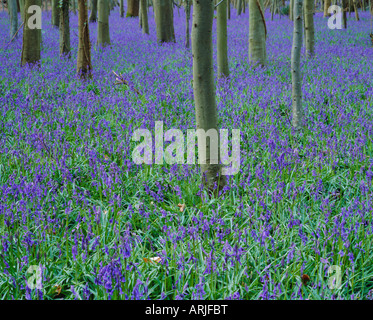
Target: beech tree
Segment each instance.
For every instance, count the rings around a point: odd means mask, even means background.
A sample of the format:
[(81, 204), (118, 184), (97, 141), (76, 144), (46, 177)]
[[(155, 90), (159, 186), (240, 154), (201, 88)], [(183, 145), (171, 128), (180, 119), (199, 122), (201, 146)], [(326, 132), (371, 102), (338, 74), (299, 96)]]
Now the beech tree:
[[(21, 59), (21, 67), (27, 64), (34, 65), (40, 65), (40, 55), (41, 33), (41, 28), (34, 28), (30, 29), (28, 23), (24, 23), (23, 32), (23, 41)], [(28, 8), (33, 5), (38, 6), (41, 13), (41, 0), (25, 0), (25, 22), (34, 14), (32, 13), (28, 13)]]
[(97, 39), (97, 43), (99, 46), (103, 46), (110, 45), (109, 23), (109, 0), (98, 0), (98, 25), (97, 30), (98, 34)]
[(302, 105), (301, 74), (300, 65), (300, 61), (302, 42), (302, 37), (303, 35), (302, 30), (303, 26), (302, 15), (303, 0), (295, 0), (294, 5), (294, 18), (293, 41), (291, 53), (291, 63), (292, 85), (292, 124), (295, 129), (300, 129), (302, 125), (303, 112)]
[(54, 26), (59, 27), (60, 11), (59, 0), (51, 0), (52, 12), (51, 20), (51, 24)]
[(77, 59), (77, 72), (83, 80), (91, 76), (91, 72), (92, 68), (91, 63), (91, 55), (90, 48), (91, 46), (89, 36), (88, 14), (87, 9), (87, 0), (79, 0), (78, 3), (79, 19), (78, 23), (79, 35), (78, 54)]
[(141, 25), (143, 33), (148, 34), (149, 34), (148, 16), (147, 7), (147, 0), (140, 0), (140, 4), (141, 8), (140, 12), (141, 18)]
[(60, 56), (65, 55), (70, 58), (70, 35), (69, 14), (69, 0), (61, 0), (60, 17), (59, 21), (60, 41)]
[(190, 47), (190, 12), (191, 10), (190, 5), (190, 1), (192, 0), (184, 0), (185, 7), (186, 23), (185, 47), (188, 48)]
[(11, 23), (10, 36), (11, 40), (14, 37), (18, 29), (18, 23), (17, 4), (17, 0), (8, 0), (8, 10)]
[(259, 64), (263, 66), (266, 64), (266, 33), (267, 33), (265, 20), (264, 15), (263, 0), (249, 0), (249, 61), (255, 64)]
[(99, 0), (91, 0), (90, 2), (90, 6), (91, 10), (89, 18), (89, 22), (96, 22), (97, 20), (97, 8), (98, 4), (97, 1)]
[[(215, 94), (213, 66), (212, 28), (214, 12), (214, 0), (193, 0), (192, 46), (193, 64), (193, 86), (197, 132), (202, 128), (207, 134), (209, 129), (217, 130), (217, 110), (215, 98)], [(211, 134), (209, 139), (206, 139), (206, 161), (200, 165), (204, 184), (210, 192), (215, 192), (222, 188), (225, 183), (224, 177), (221, 173), (221, 167), (219, 163), (219, 139), (217, 134), (217, 149), (215, 144), (211, 142), (213, 134)], [(204, 151), (201, 148), (200, 139), (198, 136), (198, 142), (199, 158)], [(216, 185), (220, 188), (216, 190)]]
[(220, 78), (229, 76), (228, 58), (227, 47), (227, 1), (225, 0), (218, 5), (217, 10), (217, 50), (218, 72), (218, 77)]
[(314, 44), (315, 40), (314, 31), (314, 23), (313, 16), (314, 8), (314, 4), (313, 0), (303, 0), (305, 1), (304, 10), (304, 15), (305, 23), (304, 21), (305, 29), (305, 35), (306, 53), (307, 57), (312, 57), (314, 54)]
[(175, 38), (173, 22), (173, 5), (172, 0), (153, 0), (154, 6), (154, 12), (155, 16), (156, 26), (157, 42), (175, 42)]
[(127, 0), (127, 12), (126, 16), (129, 17), (137, 17), (139, 14), (139, 0)]
[(120, 0), (120, 17), (124, 17), (124, 0)]

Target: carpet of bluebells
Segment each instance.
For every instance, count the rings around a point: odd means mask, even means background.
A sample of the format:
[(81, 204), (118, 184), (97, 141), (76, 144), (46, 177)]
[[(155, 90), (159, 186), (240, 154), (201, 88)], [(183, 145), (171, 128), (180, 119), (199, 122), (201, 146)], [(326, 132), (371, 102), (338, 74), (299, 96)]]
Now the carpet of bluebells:
[[(291, 81), (290, 62), (292, 38), (292, 24), (286, 16), (271, 18), (267, 11), (267, 68), (254, 68), (248, 64), (248, 12), (238, 17), (234, 9), (228, 28), (231, 79), (215, 81), (220, 128), (241, 130), (241, 161), (239, 173), (230, 177), (219, 198), (210, 198), (202, 187), (199, 165), (136, 165), (132, 160), (132, 150), (139, 143), (132, 141), (132, 133), (139, 128), (148, 128), (154, 134), (155, 121), (164, 121), (164, 130), (175, 128), (184, 131), (195, 128), (191, 51), (185, 48), (185, 15), (182, 9), (174, 9), (176, 44), (157, 45), (153, 10), (149, 12), (150, 35), (142, 35), (137, 18), (120, 18), (118, 7), (110, 15), (111, 47), (101, 48), (96, 47), (97, 23), (89, 23), (92, 48), (93, 79), (83, 82), (76, 77), (78, 19), (71, 11), (71, 59), (59, 57), (59, 31), (50, 25), (51, 13), (43, 11), (41, 69), (20, 68), (22, 35), (9, 44), (9, 19), (6, 12), (0, 12), (0, 299), (373, 299), (373, 190), (372, 186), (373, 168), (373, 49), (370, 43), (370, 14), (361, 12), (361, 21), (357, 22), (350, 15), (347, 30), (329, 30), (321, 12), (315, 15), (316, 39), (316, 58), (307, 60), (302, 53), (304, 129), (298, 136), (291, 129)], [(33, 283), (31, 266), (40, 266), (42, 281)], [(116, 85), (113, 71), (122, 74), (130, 86)], [(216, 62), (216, 35), (214, 31), (214, 58)]]

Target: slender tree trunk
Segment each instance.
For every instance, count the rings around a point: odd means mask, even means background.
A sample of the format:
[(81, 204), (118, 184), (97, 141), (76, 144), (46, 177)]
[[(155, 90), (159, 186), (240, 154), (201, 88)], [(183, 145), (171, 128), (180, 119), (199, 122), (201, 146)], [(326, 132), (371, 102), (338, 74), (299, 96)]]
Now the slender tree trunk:
[(148, 16), (147, 5), (147, 0), (140, 0), (141, 2), (141, 10), (142, 26), (142, 30), (144, 34), (149, 34)]
[(135, 17), (139, 16), (139, 0), (127, 0), (127, 17)]
[(302, 19), (302, 10), (303, 0), (295, 0), (294, 7), (294, 19), (293, 42), (291, 56), (292, 85), (292, 116), (293, 114), (292, 124), (295, 129), (300, 129), (302, 126), (303, 111), (302, 106), (302, 85), (300, 65), (300, 61), (302, 42), (302, 28), (303, 24)]
[(311, 57), (314, 56), (314, 44), (315, 40), (314, 33), (314, 22), (313, 18), (314, 6), (313, 8), (314, 3), (313, 0), (304, 0), (305, 2), (305, 12), (304, 16), (305, 22), (304, 21), (305, 27), (305, 35), (306, 49), (306, 53), (307, 57)]
[(69, 0), (62, 0), (62, 4), (60, 12), (60, 20), (59, 18), (60, 23), (59, 27), (60, 35), (60, 56), (65, 55), (70, 58), (70, 36), (69, 15)]
[(217, 8), (217, 47), (218, 75), (219, 78), (228, 77), (229, 75), (228, 59), (227, 46), (227, 2), (223, 1)]
[(290, 0), (289, 9), (289, 18), (292, 22), (293, 20), (294, 4), (294, 0)]
[(232, 18), (231, 17), (231, 0), (225, 0), (228, 1), (228, 6), (227, 4), (228, 10), (228, 19)]
[(25, 0), (19, 0), (20, 11), (22, 22), (24, 18), (24, 11), (25, 13), (24, 9), (25, 5)]
[(142, 6), (142, 1), (140, 0), (139, 3), (139, 25), (141, 29), (142, 27), (142, 11), (141, 4)]
[(173, 9), (172, 0), (154, 0), (154, 6), (156, 26), (157, 40), (159, 42), (175, 42), (175, 38), (173, 22)]
[(77, 73), (80, 75), (81, 79), (85, 79), (91, 76), (91, 72), (92, 68), (91, 63), (91, 57), (90, 48), (91, 46), (89, 38), (89, 28), (88, 19), (87, 4), (87, 0), (78, 0), (79, 21), (78, 25), (79, 33), (79, 43), (78, 47), (77, 68)]
[[(28, 23), (24, 23), (23, 32), (23, 42), (21, 58), (21, 67), (27, 64), (34, 65), (40, 65), (40, 55), (41, 33), (41, 29), (36, 28), (30, 29)], [(28, 8), (33, 5), (39, 6), (41, 9), (41, 0), (25, 0), (25, 21), (28, 21), (29, 19), (34, 13), (28, 13)]]
[(257, 63), (263, 66), (266, 65), (266, 26), (264, 18), (263, 0), (249, 0), (249, 61), (252, 63), (257, 64)]
[(353, 4), (355, 15), (356, 22), (357, 21), (361, 20), (359, 18), (358, 10), (356, 2), (356, 0), (353, 0)]
[(18, 29), (18, 21), (17, 4), (17, 0), (8, 0), (8, 10), (11, 22), (10, 37), (12, 40)]
[(192, 0), (185, 0), (185, 5), (186, 23), (186, 34), (185, 47), (188, 48), (190, 47), (190, 1)]
[(343, 12), (342, 16), (343, 28), (346, 29), (347, 29), (347, 9), (348, 3), (347, 5), (347, 0), (342, 0), (342, 4)]
[(331, 0), (324, 0), (324, 17), (330, 17), (330, 13), (328, 13), (328, 9), (331, 5)]
[(72, 9), (75, 16), (76, 15), (76, 11), (77, 9), (76, 4), (77, 6), (76, 1), (77, 0), (73, 0), (71, 1), (72, 5)]
[(59, 1), (60, 0), (52, 0), (52, 18), (51, 22), (53, 26), (59, 27), (60, 10)]
[(124, 0), (120, 0), (120, 17), (124, 17), (124, 2), (123, 4)]
[(238, 16), (241, 15), (242, 11), (242, 0), (237, 0), (237, 14)]
[[(193, 86), (195, 105), (195, 110), (197, 130), (202, 129), (206, 132), (211, 129), (217, 131), (217, 110), (215, 98), (215, 93), (213, 68), (212, 28), (214, 12), (214, 1), (209, 1), (193, 0), (192, 46), (193, 64)], [(206, 160), (205, 164), (200, 164), (203, 182), (210, 192), (217, 192), (215, 184), (221, 189), (225, 183), (224, 177), (221, 173), (221, 167), (219, 163), (219, 138), (217, 133), (217, 145), (215, 145), (213, 139), (206, 139), (206, 150), (202, 150), (199, 138), (198, 142), (199, 158), (205, 151)], [(212, 157), (210, 151), (214, 151)]]
[(98, 23), (97, 32), (98, 30), (97, 42), (98, 46), (103, 46), (110, 45), (109, 23), (109, 0), (98, 0)]
[(98, 0), (91, 0), (90, 3), (91, 3), (90, 7), (91, 5), (91, 10), (89, 18), (89, 22), (96, 22), (97, 20), (97, 14), (98, 4)]

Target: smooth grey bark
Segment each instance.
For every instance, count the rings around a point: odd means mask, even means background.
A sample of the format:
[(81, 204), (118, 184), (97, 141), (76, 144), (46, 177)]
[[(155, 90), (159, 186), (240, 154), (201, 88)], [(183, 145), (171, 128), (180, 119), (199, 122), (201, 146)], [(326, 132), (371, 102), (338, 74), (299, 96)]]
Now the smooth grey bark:
[[(41, 34), (41, 30), (36, 28), (32, 29), (29, 28), (28, 23), (25, 23), (23, 29), (23, 41), (21, 59), (21, 67), (27, 64), (34, 65), (40, 65), (40, 54)], [(41, 0), (25, 0), (25, 22), (35, 13), (28, 13), (28, 8), (33, 5), (39, 6), (41, 9)]]
[(148, 16), (147, 5), (147, 0), (140, 0), (141, 12), (140, 10), (142, 25), (142, 30), (144, 34), (149, 34)]
[(19, 0), (20, 13), (22, 21), (23, 21), (24, 17), (24, 12), (25, 0)]
[(157, 42), (175, 42), (175, 38), (173, 22), (173, 7), (172, 0), (154, 0), (154, 12), (155, 16), (156, 26)]
[(13, 39), (18, 29), (18, 23), (17, 4), (17, 0), (8, 0), (8, 10), (10, 18), (11, 23), (10, 34), (10, 38)]
[(185, 0), (185, 5), (186, 23), (186, 32), (185, 47), (188, 48), (190, 47), (190, 12), (191, 10), (190, 5), (190, 1), (192, 0)]
[(249, 0), (249, 61), (255, 64), (266, 65), (266, 26), (264, 18), (263, 4), (263, 0)]
[(313, 21), (314, 4), (313, 0), (304, 0), (304, 15), (305, 35), (306, 49), (306, 53), (307, 57), (311, 57), (314, 56), (314, 44), (315, 40), (314, 31), (314, 19)]
[(109, 23), (109, 13), (110, 9), (109, 4), (109, 0), (98, 0), (98, 25), (97, 30), (98, 34), (97, 39), (97, 43), (99, 46), (103, 46), (110, 45)]
[(90, 49), (91, 47), (89, 35), (88, 13), (87, 10), (87, 0), (78, 0), (78, 11), (79, 15), (78, 19), (79, 41), (78, 45), (77, 68), (77, 73), (81, 79), (86, 79), (91, 77), (91, 72), (92, 68), (91, 61), (91, 54)]
[[(212, 28), (214, 12), (214, 0), (193, 0), (192, 46), (193, 66), (193, 87), (195, 106), (196, 125), (197, 129), (202, 129), (206, 132), (211, 129), (217, 130), (217, 110), (215, 98), (215, 92), (213, 68)], [(203, 182), (206, 188), (212, 193), (214, 193), (223, 187), (225, 183), (224, 177), (221, 173), (221, 167), (219, 161), (219, 138), (217, 144), (211, 143), (211, 139), (206, 139), (206, 150), (201, 149), (200, 139), (198, 139), (198, 147), (199, 157), (205, 152), (206, 160), (205, 164), (200, 164)], [(210, 151), (214, 151), (212, 157)], [(215, 185), (219, 186), (216, 189)]]
[(126, 17), (137, 17), (139, 14), (139, 0), (127, 0), (127, 12)]
[(124, 2), (123, 4), (124, 0), (120, 0), (120, 17), (124, 17)]
[(60, 12), (60, 20), (59, 18), (60, 23), (59, 27), (60, 37), (60, 56), (65, 55), (70, 58), (70, 35), (69, 14), (69, 0), (62, 0), (62, 4)]
[(347, 11), (348, 5), (347, 0), (342, 0), (342, 6), (343, 10), (342, 19), (343, 28), (346, 29), (347, 29)]
[(236, 0), (237, 2), (237, 14), (238, 16), (241, 15), (242, 11), (242, 0)]
[(218, 78), (229, 77), (228, 57), (227, 46), (227, 2), (223, 1), (217, 8), (217, 51), (218, 73)]
[(97, 20), (98, 1), (97, 3), (98, 0), (91, 0), (90, 4), (91, 8), (91, 10), (89, 18), (89, 22), (96, 22)]
[(52, 18), (51, 22), (53, 26), (59, 27), (60, 12), (59, 1), (60, 0), (51, 0), (52, 2)]
[(294, 18), (293, 41), (291, 55), (291, 63), (292, 85), (292, 124), (295, 129), (299, 130), (302, 126), (303, 111), (302, 106), (302, 85), (300, 65), (300, 61), (302, 42), (302, 28), (303, 24), (302, 19), (302, 12), (303, 0), (294, 0)]
[(142, 1), (140, 0), (139, 3), (139, 25), (141, 29), (142, 27), (142, 14), (141, 12), (142, 8), (141, 10)]
[(72, 5), (72, 9), (74, 13), (74, 16), (76, 14), (77, 6), (76, 0), (71, 0)]

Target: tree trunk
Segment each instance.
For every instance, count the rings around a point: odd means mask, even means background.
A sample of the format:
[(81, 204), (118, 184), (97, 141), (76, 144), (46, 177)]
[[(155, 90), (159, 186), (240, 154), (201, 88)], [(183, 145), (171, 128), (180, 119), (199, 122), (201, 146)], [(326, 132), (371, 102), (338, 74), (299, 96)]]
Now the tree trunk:
[(218, 72), (218, 78), (229, 77), (228, 57), (227, 48), (227, 1), (222, 1), (217, 8), (217, 50)]
[(356, 2), (356, 0), (353, 0), (353, 4), (355, 15), (356, 22), (357, 21), (361, 20), (359, 18), (358, 10)]
[(330, 13), (328, 13), (328, 8), (329, 8), (331, 4), (331, 0), (324, 0), (324, 17), (330, 17)]
[(290, 0), (289, 9), (289, 18), (292, 22), (293, 20), (294, 4), (294, 0)]
[(242, 0), (236, 0), (237, 2), (237, 14), (238, 16), (241, 15), (242, 11)]
[(96, 22), (97, 20), (97, 7), (98, 3), (97, 1), (99, 0), (91, 0), (91, 10), (89, 18), (89, 22)]
[[(23, 42), (21, 58), (21, 67), (27, 64), (34, 65), (40, 65), (40, 53), (41, 33), (41, 29), (36, 28), (30, 29), (29, 27), (29, 23), (24, 23), (23, 32)], [(35, 14), (33, 13), (28, 13), (28, 8), (33, 5), (39, 6), (41, 11), (41, 0), (25, 0), (25, 21), (29, 21), (29, 18)]]
[(315, 40), (314, 33), (314, 19), (313, 21), (314, 4), (313, 0), (305, 0), (305, 12), (304, 16), (305, 20), (305, 35), (306, 49), (306, 53), (307, 57), (312, 57), (314, 54), (314, 44)]
[(154, 8), (156, 25), (157, 41), (160, 42), (175, 42), (175, 38), (173, 22), (173, 9), (172, 0), (154, 0)]
[(97, 39), (97, 45), (99, 46), (103, 46), (110, 45), (109, 23), (109, 0), (98, 0), (98, 25), (97, 30), (98, 34)]
[(124, 2), (123, 4), (124, 0), (120, 0), (120, 17), (124, 17)]
[(266, 64), (266, 26), (264, 18), (263, 4), (263, 0), (249, 0), (249, 61), (252, 63), (257, 64), (257, 63), (263, 66)]
[(10, 37), (12, 40), (18, 29), (18, 21), (17, 4), (17, 0), (8, 0), (8, 10), (11, 22)]
[(72, 9), (74, 13), (75, 16), (76, 14), (76, 8), (77, 10), (76, 5), (76, 0), (72, 0), (71, 3), (72, 1)]
[(232, 18), (231, 17), (231, 0), (225, 0), (228, 1), (228, 6), (227, 4), (228, 10), (228, 19)]
[(127, 12), (126, 16), (129, 17), (137, 17), (139, 14), (139, 0), (127, 0)]
[(140, 0), (141, 2), (141, 10), (142, 26), (142, 30), (144, 34), (149, 34), (148, 16), (147, 7), (147, 0)]
[[(215, 93), (213, 69), (212, 27), (214, 12), (214, 2), (206, 0), (193, 0), (192, 46), (193, 64), (193, 88), (195, 104), (195, 113), (197, 130), (201, 129), (206, 132), (211, 129), (217, 131), (217, 110), (215, 98)], [(198, 147), (199, 159), (205, 155), (206, 159), (205, 164), (200, 164), (203, 182), (210, 192), (216, 192), (224, 186), (225, 182), (224, 176), (221, 173), (221, 167), (219, 161), (219, 138), (217, 138), (217, 144), (212, 143), (214, 139), (206, 139), (206, 149), (202, 150), (202, 142), (198, 138)], [(216, 189), (215, 184), (220, 188)]]
[(185, 5), (186, 23), (186, 34), (185, 47), (188, 48), (190, 47), (190, 0), (185, 0)]
[(51, 22), (53, 26), (59, 27), (60, 9), (59, 4), (59, 0), (52, 0), (52, 18)]
[(347, 0), (342, 0), (342, 5), (343, 11), (342, 18), (343, 28), (346, 29), (347, 29), (347, 11), (348, 5)]
[(142, 30), (142, 10), (141, 6), (142, 4), (142, 0), (140, 0), (139, 3), (139, 25)]
[(295, 0), (294, 7), (294, 18), (293, 41), (291, 56), (292, 85), (292, 113), (293, 117), (292, 122), (293, 127), (298, 130), (302, 127), (302, 120), (303, 116), (302, 103), (301, 78), (300, 61), (302, 42), (302, 28), (303, 24), (302, 19), (302, 10), (303, 0)]
[(65, 55), (70, 58), (70, 36), (69, 15), (69, 0), (63, 0), (62, 2), (62, 6), (60, 12), (60, 23), (59, 27), (60, 35), (60, 56)]
[(25, 13), (24, 9), (25, 5), (25, 0), (19, 0), (19, 3), (21, 18), (23, 22), (24, 16), (24, 11)]
[(91, 57), (90, 48), (91, 46), (89, 38), (88, 11), (87, 13), (87, 0), (79, 0), (78, 2), (79, 20), (78, 24), (79, 34), (78, 54), (77, 61), (77, 72), (79, 76), (80, 74), (81, 79), (85, 79), (91, 76), (91, 72), (92, 68), (91, 63)]

